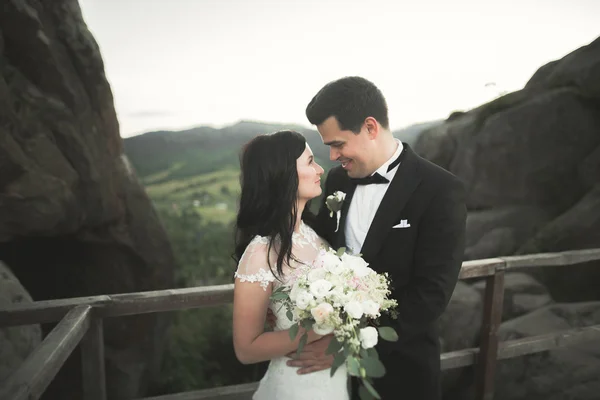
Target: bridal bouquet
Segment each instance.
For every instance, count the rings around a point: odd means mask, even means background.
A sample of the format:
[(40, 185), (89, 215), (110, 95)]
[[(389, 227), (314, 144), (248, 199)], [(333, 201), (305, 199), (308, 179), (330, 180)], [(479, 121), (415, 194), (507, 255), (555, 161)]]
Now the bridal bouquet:
[[(287, 308), (287, 317), (295, 322), (290, 329), (290, 339), (295, 340), (301, 326), (307, 330), (313, 329), (317, 334), (324, 335), (333, 333), (335, 339), (331, 340), (327, 353), (335, 355), (330, 376), (344, 363), (349, 374), (361, 379), (360, 395), (361, 399), (380, 397), (373, 387), (371, 378), (383, 377), (385, 369), (378, 356), (375, 346), (379, 338), (390, 341), (399, 340), (394, 328), (378, 326), (378, 317), (384, 312), (395, 318), (396, 300), (390, 299), (389, 280), (387, 274), (377, 274), (361, 257), (345, 253), (345, 248), (336, 251), (332, 249), (321, 251), (314, 268), (300, 273), (290, 284), (279, 287), (271, 295), (272, 299)], [(298, 350), (300, 354), (308, 338), (306, 332), (300, 339)]]

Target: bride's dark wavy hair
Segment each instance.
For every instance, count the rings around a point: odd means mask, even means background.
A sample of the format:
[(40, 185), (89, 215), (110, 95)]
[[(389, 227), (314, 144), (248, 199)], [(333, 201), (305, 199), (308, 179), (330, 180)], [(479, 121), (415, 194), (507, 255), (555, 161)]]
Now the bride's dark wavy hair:
[[(258, 136), (253, 139), (244, 146), (240, 158), (241, 174), (240, 178), (241, 192), (239, 208), (235, 228), (235, 248), (233, 257), (238, 263), (251, 240), (257, 235), (269, 238), (268, 255), (273, 248), (277, 253), (276, 276), (281, 276), (284, 262), (290, 265), (290, 260), (295, 258), (292, 253), (292, 237), (298, 214), (297, 202), (299, 184), (296, 161), (306, 149), (306, 139), (298, 132), (286, 130)], [(315, 216), (309, 211), (310, 201), (304, 208), (302, 219), (310, 226), (314, 226)], [(269, 268), (273, 271), (270, 260), (268, 260)]]

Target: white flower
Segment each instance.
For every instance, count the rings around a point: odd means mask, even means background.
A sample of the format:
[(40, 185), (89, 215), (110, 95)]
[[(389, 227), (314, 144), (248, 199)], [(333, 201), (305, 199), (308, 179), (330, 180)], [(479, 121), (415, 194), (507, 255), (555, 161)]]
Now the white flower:
[(330, 282), (324, 279), (320, 279), (310, 284), (309, 291), (317, 298), (321, 298), (325, 296), (329, 293), (333, 286)]
[(324, 324), (314, 324), (313, 327), (313, 331), (318, 334), (321, 335), (326, 335), (334, 331), (334, 327), (330, 325)]
[(363, 258), (356, 256), (349, 255), (345, 253), (341, 256), (343, 264), (349, 268), (353, 270), (355, 275), (360, 278), (364, 277), (368, 275), (372, 272), (375, 272), (370, 268), (368, 268), (368, 264)]
[(333, 193), (333, 194), (326, 197), (326, 204), (331, 213), (336, 212), (337, 212), (341, 210), (343, 201), (345, 200), (346, 195), (347, 194), (341, 191), (337, 191)]
[(308, 280), (309, 282), (313, 282), (324, 279), (326, 275), (327, 271), (321, 268), (313, 268), (308, 274)]
[(300, 290), (296, 297), (296, 305), (299, 309), (304, 310), (309, 306), (311, 301), (313, 300), (313, 296), (308, 292), (305, 290)]
[(351, 318), (358, 319), (362, 318), (363, 312), (362, 304), (356, 301), (349, 301), (344, 307), (345, 310)]
[(362, 307), (365, 314), (371, 317), (377, 317), (379, 314), (380, 305), (374, 301), (372, 300), (367, 300), (362, 303)]
[(333, 306), (331, 304), (327, 303), (320, 303), (319, 305), (312, 309), (311, 308), (311, 313), (315, 321), (318, 325), (322, 325), (329, 316), (334, 310)]
[(334, 287), (336, 289), (343, 289), (344, 283), (345, 282), (343, 278), (337, 275), (330, 275), (327, 279)]
[(323, 263), (323, 267), (325, 271), (330, 272), (334, 274), (339, 274), (344, 267), (339, 257), (334, 254), (330, 252), (326, 252), (321, 258)]
[(359, 337), (361, 344), (364, 349), (368, 349), (374, 347), (378, 342), (378, 334), (377, 330), (373, 327), (366, 327), (359, 330)]
[(361, 303), (363, 303), (368, 300), (370, 299), (370, 298), (369, 294), (363, 291), (357, 291), (352, 293), (351, 300)]
[(301, 289), (298, 280), (296, 280), (293, 285), (290, 291), (289, 296), (290, 300), (294, 302), (296, 299), (298, 294)]

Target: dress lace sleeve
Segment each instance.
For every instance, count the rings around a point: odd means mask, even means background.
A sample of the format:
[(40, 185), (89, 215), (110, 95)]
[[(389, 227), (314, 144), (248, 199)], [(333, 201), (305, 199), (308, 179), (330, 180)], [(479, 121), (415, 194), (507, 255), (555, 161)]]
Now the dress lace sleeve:
[[(235, 276), (242, 282), (259, 283), (265, 292), (269, 284), (276, 279), (269, 267), (268, 260), (268, 238), (256, 236), (247, 247), (240, 260)], [(273, 260), (271, 260), (271, 265), (274, 266)]]

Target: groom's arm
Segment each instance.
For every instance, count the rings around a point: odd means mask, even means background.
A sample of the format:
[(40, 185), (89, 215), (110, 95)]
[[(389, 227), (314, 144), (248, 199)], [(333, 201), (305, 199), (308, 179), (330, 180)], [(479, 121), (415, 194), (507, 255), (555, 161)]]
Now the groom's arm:
[(415, 250), (413, 275), (410, 281), (398, 298), (398, 333), (401, 340), (410, 338), (414, 334), (425, 330), (444, 312), (456, 285), (463, 260), (465, 241), (466, 217), (465, 194), (463, 184), (453, 176), (447, 187), (437, 193), (429, 205), (418, 227), (419, 231)]

